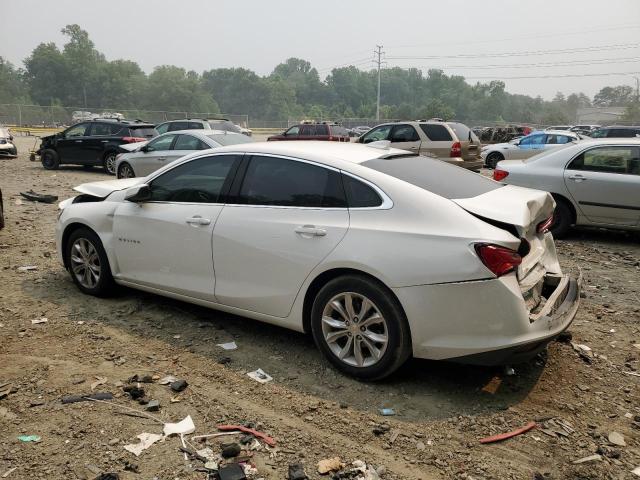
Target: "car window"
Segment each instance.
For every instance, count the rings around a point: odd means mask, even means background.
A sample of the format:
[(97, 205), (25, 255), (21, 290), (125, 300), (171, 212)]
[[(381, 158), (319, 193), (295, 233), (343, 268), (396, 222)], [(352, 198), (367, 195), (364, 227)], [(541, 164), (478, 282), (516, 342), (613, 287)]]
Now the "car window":
[(293, 126), (285, 132), (285, 135), (294, 136), (295, 134), (295, 136), (299, 135), (300, 129), (300, 127), (298, 126)]
[(83, 123), (82, 124), (78, 124), (71, 127), (65, 132), (65, 137), (72, 137), (85, 136), (90, 125), (91, 124)]
[(546, 134), (546, 143), (549, 144), (553, 145), (566, 144), (572, 141), (573, 139), (574, 138), (563, 135), (552, 134), (548, 134), (547, 136)]
[(154, 137), (158, 135), (157, 131), (154, 127), (150, 126), (136, 126), (130, 125), (129, 128), (130, 134), (135, 137), (143, 138), (147, 138), (149, 139)]
[(600, 147), (594, 148), (582, 153), (572, 161), (568, 168), (570, 170), (592, 171), (597, 172), (640, 175), (640, 147)]
[(607, 129), (596, 129), (598, 130), (593, 131), (590, 136), (593, 138), (603, 138), (607, 137)]
[(151, 201), (174, 202), (212, 203), (219, 203), (225, 181), (238, 157), (233, 155), (221, 155), (196, 159), (180, 165), (162, 174), (150, 183)]
[(156, 126), (155, 128), (158, 133), (158, 134), (162, 134), (166, 133), (169, 129), (170, 125), (171, 124), (167, 122)]
[(181, 134), (177, 138), (172, 150), (198, 150), (210, 148), (205, 144), (199, 139), (191, 135)]
[(452, 139), (451, 135), (448, 129), (443, 125), (439, 124), (435, 124), (421, 123), (420, 127), (428, 138), (432, 141), (451, 141)]
[(108, 136), (115, 135), (123, 129), (122, 125), (114, 123), (109, 124), (103, 123), (95, 123), (91, 125), (90, 136)]
[(171, 145), (176, 135), (170, 134), (161, 136), (149, 142), (147, 146), (148, 150), (153, 151), (165, 151), (170, 150)]
[(314, 133), (314, 135), (319, 136), (328, 136), (329, 134), (329, 128), (327, 125), (321, 124), (319, 125), (315, 125), (315, 128), (313, 129)]
[(170, 124), (169, 131), (173, 131), (184, 130), (189, 129), (189, 122), (185, 121), (177, 121), (175, 122), (171, 122)]
[(419, 137), (414, 127), (410, 125), (397, 125), (393, 127), (390, 137), (390, 142), (408, 142), (419, 141)]
[(206, 136), (215, 142), (220, 145), (230, 145), (246, 143), (251, 143), (253, 142), (252, 138), (242, 134), (232, 133), (230, 132), (226, 134), (211, 134)]
[(383, 140), (387, 140), (393, 125), (382, 125), (372, 129), (363, 136), (363, 142), (366, 143)]
[(200, 122), (189, 122), (188, 125), (188, 129), (204, 129), (204, 125)]
[(459, 123), (446, 123), (451, 128), (452, 128), (459, 141), (474, 141), (474, 136), (472, 132), (466, 125)]
[(299, 135), (302, 136), (311, 136), (315, 135), (315, 130), (316, 132), (315, 126), (309, 125), (301, 125)]
[(376, 207), (381, 205), (383, 201), (379, 194), (370, 186), (348, 175), (342, 175), (342, 176), (348, 204), (349, 208), (357, 208)]
[(348, 131), (344, 127), (337, 125), (329, 127), (331, 128), (331, 135), (336, 136), (349, 136), (349, 135)]
[(628, 129), (617, 128), (619, 129), (612, 129), (610, 130), (608, 135), (609, 137), (622, 138), (631, 138), (636, 137), (638, 133), (636, 130), (630, 128)]
[(346, 202), (340, 176), (337, 172), (322, 167), (299, 161), (274, 157), (253, 156), (250, 162), (240, 192), (239, 204), (303, 207), (346, 207)]
[(532, 135), (525, 137), (520, 141), (519, 145), (522, 146), (541, 145), (545, 143), (546, 135), (544, 134), (535, 134), (537, 135)]

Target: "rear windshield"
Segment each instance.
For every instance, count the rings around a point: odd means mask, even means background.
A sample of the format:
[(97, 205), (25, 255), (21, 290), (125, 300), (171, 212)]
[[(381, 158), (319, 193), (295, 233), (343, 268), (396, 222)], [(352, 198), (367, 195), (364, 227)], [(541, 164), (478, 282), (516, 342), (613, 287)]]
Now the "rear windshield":
[(466, 125), (459, 123), (448, 123), (449, 127), (453, 129), (459, 141), (463, 142), (468, 141), (479, 141), (476, 136)]
[(420, 127), (426, 135), (431, 141), (451, 141), (452, 139), (448, 129), (444, 125), (440, 124), (429, 124), (421, 123)]
[(132, 136), (148, 138), (152, 138), (158, 135), (158, 133), (153, 126), (130, 126), (129, 128)]
[(502, 187), (503, 185), (490, 179), (460, 167), (446, 163), (442, 161), (421, 156), (412, 156), (387, 159), (380, 158), (367, 161), (361, 164), (365, 166), (394, 177), (448, 199), (458, 199), (475, 197)]
[(242, 131), (238, 126), (233, 123), (229, 121), (223, 121), (219, 122), (213, 121), (209, 121), (209, 126), (210, 124), (211, 129), (216, 130), (231, 131), (229, 132), (241, 133)]
[(219, 144), (223, 146), (228, 145), (240, 144), (245, 143), (251, 143), (253, 140), (249, 137), (245, 135), (241, 134), (230, 133), (228, 134), (210, 134), (206, 136)]

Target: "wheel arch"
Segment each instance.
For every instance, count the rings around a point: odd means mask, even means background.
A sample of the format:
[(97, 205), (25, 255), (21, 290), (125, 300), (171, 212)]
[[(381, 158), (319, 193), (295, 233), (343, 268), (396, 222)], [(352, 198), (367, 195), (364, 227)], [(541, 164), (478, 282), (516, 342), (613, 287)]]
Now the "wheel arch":
[[(341, 267), (336, 267), (319, 273), (310, 283), (305, 292), (302, 310), (303, 331), (307, 334), (311, 332), (311, 312), (314, 300), (320, 290), (325, 285), (332, 280), (339, 277), (349, 275), (356, 275), (367, 278), (381, 286), (389, 292), (406, 318), (406, 312), (399, 299), (392, 289), (377, 277), (371, 274), (357, 268)], [(411, 333), (409, 328), (409, 335)]]
[(557, 203), (561, 202), (567, 205), (572, 215), (571, 222), (574, 225), (577, 221), (577, 212), (575, 207), (572, 201), (564, 195), (552, 192), (551, 193), (552, 196)]
[(136, 175), (135, 170), (130, 162), (131, 161), (123, 160), (117, 164), (116, 169), (116, 177), (120, 179), (119, 175), (120, 169), (125, 165), (127, 165), (131, 170), (134, 174), (134, 178)]
[(69, 266), (69, 260), (67, 254), (67, 250), (66, 246), (69, 239), (72, 234), (76, 231), (83, 228), (91, 231), (102, 241), (100, 235), (92, 228), (88, 225), (83, 223), (77, 222), (72, 222), (65, 227), (61, 240), (61, 245), (62, 255), (64, 267), (68, 270)]

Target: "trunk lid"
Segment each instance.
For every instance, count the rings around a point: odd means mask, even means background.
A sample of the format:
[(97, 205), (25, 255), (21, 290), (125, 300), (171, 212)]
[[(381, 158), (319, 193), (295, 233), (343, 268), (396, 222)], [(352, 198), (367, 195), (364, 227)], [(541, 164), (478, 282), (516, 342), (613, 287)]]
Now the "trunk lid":
[(115, 191), (123, 190), (138, 184), (145, 179), (143, 178), (130, 178), (126, 179), (121, 179), (87, 183), (74, 187), (75, 191), (88, 195), (100, 198), (104, 198)]

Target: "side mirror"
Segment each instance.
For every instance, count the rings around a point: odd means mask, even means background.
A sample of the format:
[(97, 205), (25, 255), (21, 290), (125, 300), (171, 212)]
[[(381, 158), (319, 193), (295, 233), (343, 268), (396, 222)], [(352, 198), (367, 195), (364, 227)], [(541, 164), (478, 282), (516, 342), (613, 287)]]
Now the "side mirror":
[(151, 190), (148, 184), (142, 184), (129, 188), (125, 193), (125, 200), (136, 203), (143, 202), (147, 201), (151, 199)]
[(151, 148), (147, 145), (145, 145), (140, 148), (140, 150), (141, 152), (146, 153), (153, 150), (152, 146)]

